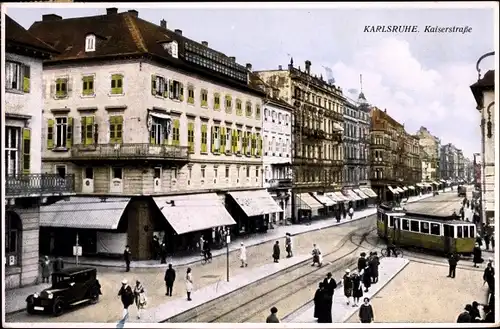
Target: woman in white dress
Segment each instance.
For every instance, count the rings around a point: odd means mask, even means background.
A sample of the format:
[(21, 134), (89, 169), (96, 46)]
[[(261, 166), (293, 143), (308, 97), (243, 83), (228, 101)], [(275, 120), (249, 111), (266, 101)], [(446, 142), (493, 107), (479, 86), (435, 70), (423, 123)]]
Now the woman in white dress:
[(187, 270), (185, 280), (187, 296), (187, 300), (189, 301), (193, 300), (191, 298), (191, 293), (193, 289), (193, 282), (192, 277), (191, 268), (187, 268)]
[(137, 318), (140, 319), (141, 315), (141, 310), (144, 309), (147, 302), (146, 299), (145, 290), (143, 286), (138, 279), (137, 281), (136, 279), (136, 284), (134, 288), (134, 292), (135, 302), (137, 309)]
[(239, 267), (247, 267), (247, 258), (246, 247), (243, 242), (240, 245), (240, 256), (241, 266)]

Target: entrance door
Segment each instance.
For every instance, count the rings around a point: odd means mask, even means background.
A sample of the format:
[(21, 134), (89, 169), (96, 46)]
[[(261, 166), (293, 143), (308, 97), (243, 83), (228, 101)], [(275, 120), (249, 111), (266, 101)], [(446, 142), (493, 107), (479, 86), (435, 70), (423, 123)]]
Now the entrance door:
[(454, 226), (446, 224), (443, 225), (444, 246), (444, 251), (446, 254), (450, 254), (453, 250), (452, 251), (453, 244), (452, 246), (454, 234)]

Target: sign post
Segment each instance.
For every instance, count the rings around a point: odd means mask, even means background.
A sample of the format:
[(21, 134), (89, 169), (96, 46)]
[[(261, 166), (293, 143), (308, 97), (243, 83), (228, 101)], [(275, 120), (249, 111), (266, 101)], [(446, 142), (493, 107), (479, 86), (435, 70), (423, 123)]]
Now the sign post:
[(229, 282), (229, 244), (231, 239), (230, 234), (230, 232), (228, 228), (226, 231), (226, 251), (227, 269), (227, 282)]
[(73, 254), (76, 258), (76, 266), (80, 265), (79, 264), (79, 256), (82, 256), (82, 248), (83, 247), (79, 246), (79, 236), (77, 232), (76, 237), (76, 243), (74, 247), (73, 248)]

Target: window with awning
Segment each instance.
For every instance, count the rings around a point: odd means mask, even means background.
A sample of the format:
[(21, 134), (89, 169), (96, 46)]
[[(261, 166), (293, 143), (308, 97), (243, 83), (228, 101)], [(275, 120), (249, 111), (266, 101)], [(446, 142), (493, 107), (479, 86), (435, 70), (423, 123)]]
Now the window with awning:
[(278, 205), (269, 193), (265, 190), (255, 190), (253, 191), (244, 191), (230, 192), (228, 193), (235, 201), (245, 213), (248, 217), (252, 217), (257, 216), (274, 213), (283, 212), (283, 211)]

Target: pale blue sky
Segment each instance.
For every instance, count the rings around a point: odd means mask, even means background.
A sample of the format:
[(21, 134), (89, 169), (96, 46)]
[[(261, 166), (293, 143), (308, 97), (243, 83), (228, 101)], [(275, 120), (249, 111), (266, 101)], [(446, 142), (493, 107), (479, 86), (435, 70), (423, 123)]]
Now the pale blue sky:
[[(198, 41), (207, 40), (211, 47), (236, 58), (240, 64), (250, 62), (256, 70), (276, 68), (280, 65), (286, 66), (289, 61), (289, 55), (293, 55), (295, 64), (303, 66), (306, 59), (311, 60), (313, 72), (325, 75), (322, 64), (332, 67), (337, 83), (346, 91), (352, 88), (359, 89), (359, 73), (364, 75), (364, 91), (369, 101), (378, 106), (385, 109), (413, 133), (423, 124), (434, 134), (441, 137), (444, 143), (451, 142), (462, 148), (468, 157), (480, 150), (479, 119), (469, 87), (476, 79), (475, 63), (480, 55), (494, 49), (494, 18), (492, 9), (248, 9), (205, 9), (133, 8), (139, 10), (139, 17), (157, 24), (165, 18), (169, 29), (182, 29), (185, 36)], [(45, 9), (25, 8), (7, 8), (7, 14), (27, 29), (44, 14), (55, 13), (65, 18), (105, 14), (105, 8), (90, 8), (90, 3), (88, 8), (52, 8)], [(364, 25), (418, 25), (422, 32), (426, 25), (451, 26), (470, 26), (473, 32), (469, 34), (419, 34), (363, 33)], [(483, 68), (493, 68), (494, 59), (483, 62)], [(44, 8), (48, 8), (47, 4), (40, 4)], [(124, 11), (132, 8), (119, 8)]]

